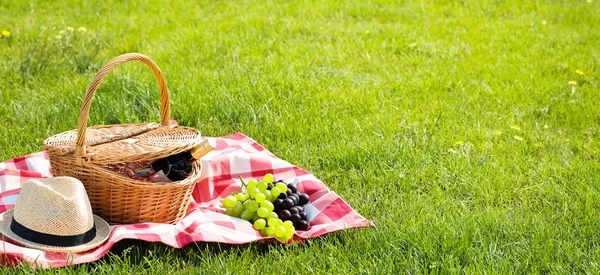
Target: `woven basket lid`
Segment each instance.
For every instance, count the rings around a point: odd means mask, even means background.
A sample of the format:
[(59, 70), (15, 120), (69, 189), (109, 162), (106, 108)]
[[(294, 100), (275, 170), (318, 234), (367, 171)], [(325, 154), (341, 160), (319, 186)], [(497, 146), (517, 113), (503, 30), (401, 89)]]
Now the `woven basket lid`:
[[(68, 131), (49, 138), (45, 141), (45, 148), (50, 156), (63, 157), (72, 157), (89, 162), (100, 164), (104, 164), (152, 160), (188, 150), (202, 141), (198, 130), (192, 128), (170, 125), (170, 104), (169, 93), (162, 73), (154, 61), (145, 55), (134, 53), (129, 53), (116, 57), (103, 66), (94, 77), (88, 87), (81, 106), (78, 126), (77, 130)], [(132, 61), (140, 61), (151, 69), (157, 81), (160, 94), (161, 118), (161, 123), (137, 124), (127, 124), (87, 127), (90, 107), (96, 91), (107, 74), (120, 65)]]
[[(166, 154), (175, 154), (187, 150), (201, 142), (201, 136), (198, 130), (191, 128), (179, 126), (161, 126), (155, 122), (147, 124), (131, 124), (96, 126), (87, 128), (85, 154), (84, 159), (92, 163), (103, 164), (152, 160), (160, 158)], [(45, 140), (44, 146), (50, 156), (72, 156), (75, 152), (78, 130), (71, 130), (51, 137)]]

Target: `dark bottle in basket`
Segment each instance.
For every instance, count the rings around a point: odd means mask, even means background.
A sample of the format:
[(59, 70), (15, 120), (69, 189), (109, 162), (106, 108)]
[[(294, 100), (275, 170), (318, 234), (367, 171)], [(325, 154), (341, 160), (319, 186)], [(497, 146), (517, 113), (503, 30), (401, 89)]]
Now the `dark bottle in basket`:
[(190, 150), (151, 162), (148, 166), (138, 170), (134, 173), (133, 178), (142, 179), (146, 178), (153, 182), (166, 182), (179, 181), (185, 179), (191, 173), (194, 162), (214, 149), (216, 145), (215, 139), (207, 139)]

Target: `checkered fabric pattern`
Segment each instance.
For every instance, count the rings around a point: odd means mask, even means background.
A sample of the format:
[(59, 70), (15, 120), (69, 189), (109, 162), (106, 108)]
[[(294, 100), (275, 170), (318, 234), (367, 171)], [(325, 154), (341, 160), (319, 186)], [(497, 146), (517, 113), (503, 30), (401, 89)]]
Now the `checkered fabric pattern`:
[[(111, 233), (107, 242), (92, 250), (76, 254), (54, 253), (23, 247), (2, 236), (0, 248), (2, 252), (1, 261), (5, 266), (25, 262), (41, 268), (58, 267), (96, 261), (106, 254), (114, 244), (123, 239), (133, 239), (151, 242), (161, 242), (172, 247), (181, 248), (192, 242), (215, 242), (231, 244), (243, 244), (261, 240), (276, 241), (274, 238), (265, 238), (247, 221), (225, 215), (224, 210), (220, 206), (221, 200), (232, 192), (240, 190), (240, 176), (245, 180), (261, 177), (267, 173), (272, 173), (276, 179), (296, 179), (299, 191), (309, 194), (311, 201), (305, 211), (312, 224), (308, 231), (297, 231), (294, 237), (298, 241), (323, 235), (330, 232), (349, 228), (368, 227), (372, 224), (354, 210), (340, 197), (329, 189), (309, 172), (278, 158), (255, 141), (241, 133), (217, 138), (217, 148), (201, 159), (203, 168), (200, 180), (195, 187), (191, 203), (184, 219), (174, 225), (150, 223), (111, 226)], [(13, 208), (22, 183), (28, 179), (48, 177), (52, 176), (47, 154), (43, 151), (0, 163), (0, 213)]]

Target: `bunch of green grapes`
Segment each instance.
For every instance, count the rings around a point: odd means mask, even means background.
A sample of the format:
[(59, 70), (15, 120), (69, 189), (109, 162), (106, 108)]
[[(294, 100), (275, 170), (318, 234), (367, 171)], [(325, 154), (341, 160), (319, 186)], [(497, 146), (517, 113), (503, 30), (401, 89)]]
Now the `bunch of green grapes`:
[(225, 213), (230, 216), (244, 219), (252, 223), (255, 229), (260, 231), (263, 236), (275, 237), (282, 242), (287, 242), (292, 238), (295, 232), (293, 221), (282, 221), (274, 210), (273, 201), (277, 200), (281, 193), (285, 193), (288, 189), (287, 185), (283, 182), (274, 182), (274, 178), (272, 174), (266, 174), (262, 180), (250, 179), (246, 184), (242, 179), (242, 184), (245, 188), (247, 192), (235, 192), (223, 199), (222, 206), (226, 209)]

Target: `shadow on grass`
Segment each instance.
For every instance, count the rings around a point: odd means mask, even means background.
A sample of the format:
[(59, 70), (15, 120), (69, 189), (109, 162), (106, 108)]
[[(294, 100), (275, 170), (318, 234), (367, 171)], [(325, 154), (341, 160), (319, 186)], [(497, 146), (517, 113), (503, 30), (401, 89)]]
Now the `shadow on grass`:
[(197, 242), (191, 243), (182, 248), (174, 248), (161, 243), (152, 243), (136, 240), (124, 240), (116, 243), (110, 251), (103, 257), (97, 261), (78, 266), (89, 271), (97, 271), (107, 265), (121, 266), (124, 265), (141, 269), (152, 268), (149, 263), (151, 261), (164, 261), (163, 264), (170, 264), (187, 263), (193, 265), (201, 259), (212, 258), (241, 258), (248, 254), (261, 257), (273, 252), (279, 253), (291, 250), (301, 249), (301, 250), (317, 248), (326, 243), (338, 246), (344, 246), (362, 234), (355, 234), (360, 230), (353, 229), (335, 232), (322, 236), (296, 243), (284, 244), (271, 240), (260, 241), (247, 244), (232, 244)]
[(193, 270), (204, 270), (208, 267), (214, 270), (226, 269), (235, 272), (249, 268), (248, 264), (262, 258), (276, 261), (281, 257), (284, 262), (300, 258), (310, 261), (314, 257), (319, 258), (322, 252), (337, 249), (345, 250), (352, 255), (357, 255), (361, 243), (365, 242), (364, 238), (371, 239), (374, 232), (364, 235), (364, 229), (351, 229), (330, 233), (326, 235), (296, 243), (284, 244), (269, 240), (237, 245), (217, 243), (194, 242), (180, 249), (171, 247), (161, 243), (153, 243), (137, 240), (123, 240), (115, 244), (107, 254), (100, 259), (93, 262), (59, 268), (45, 269), (34, 269), (31, 265), (16, 261), (12, 267), (5, 267), (0, 264), (0, 274), (12, 273), (19, 274), (97, 274), (133, 274), (150, 272), (160, 274), (187, 273)]

